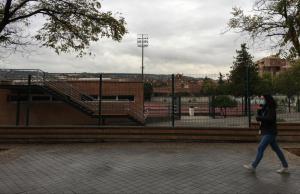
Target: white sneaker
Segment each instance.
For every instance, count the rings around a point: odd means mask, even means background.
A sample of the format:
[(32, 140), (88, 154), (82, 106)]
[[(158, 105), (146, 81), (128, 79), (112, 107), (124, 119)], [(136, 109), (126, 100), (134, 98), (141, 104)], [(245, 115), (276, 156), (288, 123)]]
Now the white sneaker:
[(282, 168), (276, 171), (276, 172), (281, 174), (285, 173), (289, 173), (289, 172), (288, 168), (282, 167)]
[(243, 167), (252, 172), (255, 172), (256, 169), (251, 165), (253, 164), (249, 164), (247, 165), (243, 165)]

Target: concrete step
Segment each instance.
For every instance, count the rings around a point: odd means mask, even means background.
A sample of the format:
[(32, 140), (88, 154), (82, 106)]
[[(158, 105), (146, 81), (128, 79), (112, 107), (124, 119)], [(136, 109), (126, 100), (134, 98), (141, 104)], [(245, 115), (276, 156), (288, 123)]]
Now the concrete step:
[[(4, 143), (7, 142), (32, 142), (95, 142), (110, 141), (138, 141), (142, 142), (147, 141), (190, 141), (213, 142), (257, 142), (260, 138), (256, 129), (238, 128), (221, 128), (223, 129), (217, 128), (208, 129), (202, 128), (171, 128), (131, 127), (126, 127), (122, 128), (118, 127), (100, 127), (41, 127), (35, 126), (37, 127), (0, 127), (0, 142)], [(278, 140), (286, 142), (300, 142), (300, 130), (291, 129), (293, 130), (284, 130), (279, 132)]]
[[(207, 130), (185, 129), (156, 129), (158, 130), (152, 129), (49, 129), (42, 130), (40, 129), (14, 129), (4, 130), (4, 131), (0, 129), (0, 135), (11, 134), (80, 134), (96, 134), (94, 135), (101, 134), (140, 134), (145, 135), (149, 134), (158, 135), (162, 135), (166, 134), (173, 135), (207, 135), (242, 136), (254, 136), (258, 135), (257, 131), (252, 130), (246, 131), (247, 130), (242, 131), (232, 130)], [(290, 134), (295, 135), (295, 132)], [(300, 132), (297, 134), (300, 135)]]

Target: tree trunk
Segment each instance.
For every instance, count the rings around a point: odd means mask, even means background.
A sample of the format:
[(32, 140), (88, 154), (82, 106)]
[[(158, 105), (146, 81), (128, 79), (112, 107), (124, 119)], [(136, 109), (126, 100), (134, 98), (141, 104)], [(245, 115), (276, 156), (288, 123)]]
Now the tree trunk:
[(285, 5), (284, 6), (284, 11), (283, 16), (284, 16), (286, 21), (285, 22), (288, 27), (288, 35), (287, 33), (288, 38), (292, 43), (294, 47), (296, 50), (298, 57), (300, 57), (300, 49), (299, 36), (295, 28), (295, 22), (294, 17), (291, 17), (288, 12), (288, 6), (287, 1), (284, 1)]
[(4, 29), (7, 24), (8, 24), (9, 20), (9, 13), (11, 6), (12, 0), (7, 0), (4, 8), (4, 16), (2, 20), (1, 22), (0, 20), (0, 34)]

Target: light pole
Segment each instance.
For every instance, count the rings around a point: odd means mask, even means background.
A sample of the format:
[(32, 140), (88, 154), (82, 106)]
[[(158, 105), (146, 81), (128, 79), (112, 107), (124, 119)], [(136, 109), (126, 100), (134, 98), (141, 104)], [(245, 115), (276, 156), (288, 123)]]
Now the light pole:
[(144, 49), (146, 46), (147, 48), (149, 44), (148, 39), (148, 34), (138, 34), (137, 39), (137, 46), (142, 48), (142, 68), (141, 66), (142, 70), (142, 81), (144, 81)]

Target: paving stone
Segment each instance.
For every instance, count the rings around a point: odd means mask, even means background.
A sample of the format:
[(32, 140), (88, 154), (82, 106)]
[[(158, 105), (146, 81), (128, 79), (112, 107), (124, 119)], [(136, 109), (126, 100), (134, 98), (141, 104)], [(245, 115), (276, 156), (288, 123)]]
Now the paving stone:
[[(275, 172), (280, 163), (271, 149), (267, 149), (265, 156), (256, 173), (250, 173), (244, 170), (242, 165), (251, 161), (255, 156), (258, 144), (226, 144), (194, 143), (105, 143), (101, 144), (63, 144), (41, 145), (5, 145), (10, 149), (0, 153), (0, 194), (15, 193), (24, 193), (28, 194), (41, 193), (76, 193), (80, 194), (97, 193), (121, 194), (126, 193), (167, 193), (177, 194), (190, 193), (281, 193), (300, 193), (300, 157), (284, 151), (290, 165), (291, 174), (280, 175)], [(283, 147), (300, 147), (300, 144), (282, 144)]]

